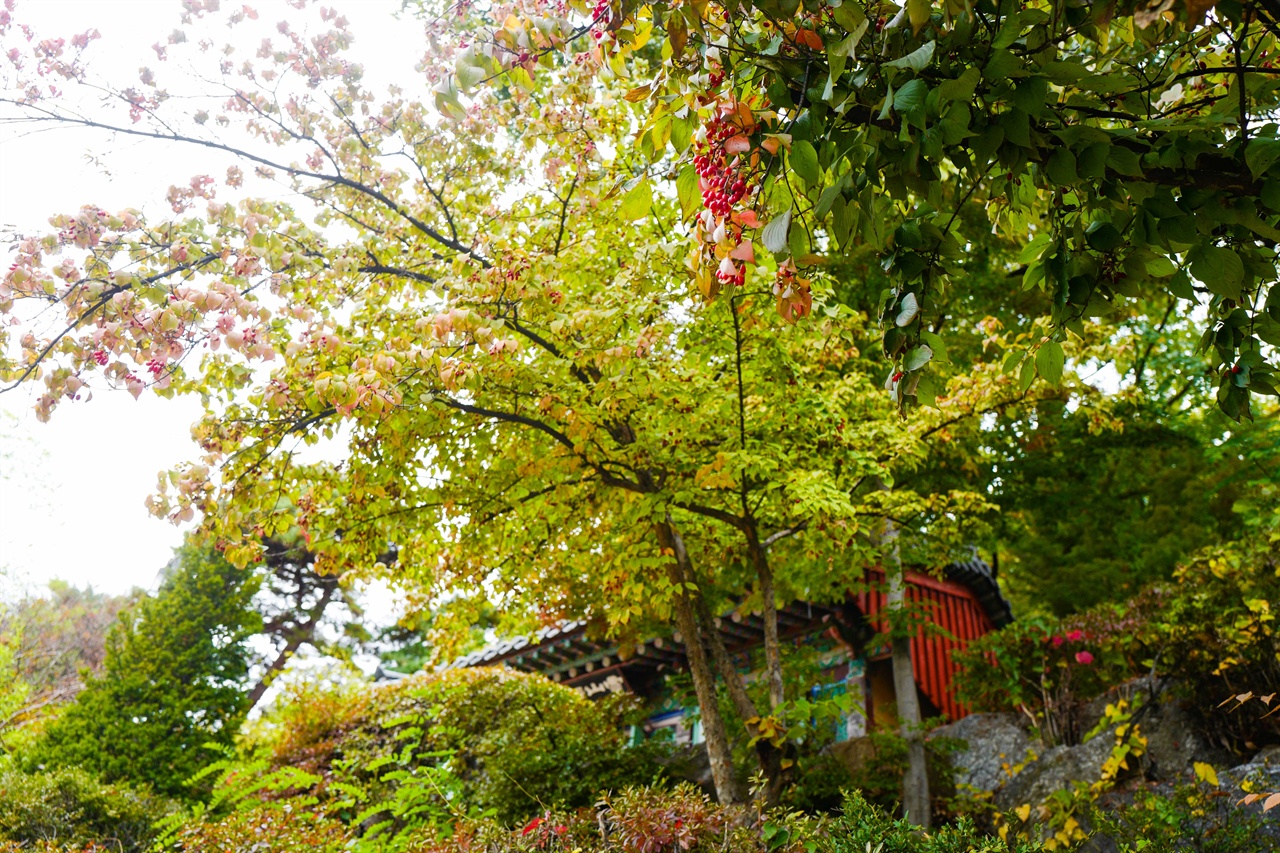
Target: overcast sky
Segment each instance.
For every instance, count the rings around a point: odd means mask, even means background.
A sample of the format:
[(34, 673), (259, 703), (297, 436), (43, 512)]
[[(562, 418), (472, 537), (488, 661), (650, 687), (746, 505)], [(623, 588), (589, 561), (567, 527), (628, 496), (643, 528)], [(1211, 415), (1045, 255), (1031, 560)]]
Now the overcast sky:
[[(32, 395), (24, 389), (0, 395), (0, 576), (0, 596), (42, 587), (55, 577), (114, 593), (138, 586), (150, 589), (183, 531), (148, 515), (142, 501), (154, 490), (157, 473), (196, 455), (188, 430), (200, 411), (195, 400), (163, 400), (144, 394), (138, 402), (125, 392), (98, 393), (90, 403), (60, 406), (49, 424), (39, 424), (31, 413)], [(48, 216), (92, 203), (110, 210), (133, 206), (158, 215), (167, 210), (164, 193), (172, 183), (185, 184), (194, 173), (205, 170), (191, 152), (67, 130), (21, 136), (13, 127), (0, 127), (0, 223), (26, 233), (47, 230)], [(32, 24), (41, 36), (70, 35), (96, 27), (104, 38), (94, 44), (90, 66), (114, 81), (133, 81), (139, 67), (156, 63), (151, 46), (179, 26), (180, 0), (18, 0), (15, 19)], [(371, 69), (366, 81), (379, 83), (410, 75), (422, 48), (417, 25), (393, 18), (400, 0), (333, 0), (327, 4), (347, 15), (356, 38), (353, 57)], [(280, 2), (253, 2), (264, 20), (297, 19), (300, 14)], [(2, 248), (0, 258), (7, 268), (10, 247)]]

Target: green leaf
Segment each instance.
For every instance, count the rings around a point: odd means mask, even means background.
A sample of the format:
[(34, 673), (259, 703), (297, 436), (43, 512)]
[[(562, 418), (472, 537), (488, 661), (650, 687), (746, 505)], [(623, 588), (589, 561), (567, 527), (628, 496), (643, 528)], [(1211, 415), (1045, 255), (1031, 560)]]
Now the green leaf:
[(1031, 77), (1020, 81), (1016, 88), (1013, 101), (1016, 106), (1032, 116), (1040, 116), (1046, 107), (1046, 102), (1049, 97), (1049, 82), (1042, 77)]
[(797, 140), (792, 143), (789, 159), (792, 170), (811, 186), (817, 185), (821, 181), (821, 176), (816, 149), (810, 142), (803, 140)]
[(1099, 252), (1110, 252), (1122, 244), (1123, 238), (1119, 230), (1110, 222), (1094, 221), (1086, 231), (1086, 241), (1090, 247)]
[(624, 219), (633, 221), (649, 214), (652, 207), (652, 189), (647, 178), (643, 178), (622, 199), (620, 214)]
[(898, 112), (905, 115), (911, 113), (922, 106), (928, 93), (928, 86), (921, 78), (914, 78), (901, 87), (894, 95), (893, 107)]
[(790, 208), (766, 224), (761, 233), (761, 242), (768, 251), (778, 253), (785, 251), (787, 247), (789, 226), (792, 216)]
[(1141, 177), (1144, 173), (1141, 167), (1138, 154), (1130, 149), (1117, 146), (1112, 146), (1106, 158), (1106, 164), (1119, 174), (1132, 177)]
[(1020, 63), (1017, 57), (1007, 50), (995, 50), (982, 72), (983, 79), (998, 81), (1007, 79), (1020, 69)]
[(851, 33), (857, 31), (860, 26), (866, 24), (868, 20), (861, 10), (853, 2), (847, 2), (835, 7), (832, 12), (837, 24), (846, 31)]
[(929, 331), (921, 331), (919, 336), (922, 342), (928, 345), (932, 351), (934, 359), (941, 363), (946, 363), (949, 361), (946, 350), (944, 341), (941, 336)]
[(1036, 370), (1046, 381), (1055, 386), (1059, 385), (1063, 375), (1065, 360), (1064, 352), (1060, 344), (1052, 340), (1043, 344), (1036, 353), (1035, 362)]
[(930, 347), (922, 343), (908, 351), (904, 358), (903, 367), (908, 372), (917, 370), (925, 366), (933, 358), (933, 353)]
[(886, 63), (885, 66), (896, 68), (909, 68), (913, 71), (918, 72), (927, 66), (931, 60), (937, 44), (931, 40), (908, 54)]
[(1018, 257), (1018, 263), (1023, 264), (1027, 264), (1040, 258), (1052, 241), (1051, 235), (1046, 232), (1040, 232), (1026, 245)]
[(1202, 249), (1193, 260), (1191, 266), (1191, 273), (1205, 285), (1213, 294), (1240, 301), (1244, 270), (1242, 260), (1235, 251), (1225, 247), (1209, 246)]
[(1048, 178), (1056, 185), (1066, 187), (1071, 186), (1078, 182), (1077, 163), (1075, 155), (1069, 148), (1060, 147), (1053, 153), (1045, 167), (1045, 172)]
[(914, 293), (907, 293), (900, 301), (898, 313), (895, 318), (895, 325), (899, 327), (904, 327), (911, 323), (919, 313), (919, 306), (917, 298)]
[(1256, 139), (1250, 142), (1245, 152), (1245, 161), (1254, 178), (1261, 176), (1280, 156), (1280, 141), (1272, 139)]
[(907, 9), (908, 19), (911, 25), (913, 35), (918, 33), (923, 26), (928, 22), (931, 16), (932, 8), (931, 0), (907, 0)]
[(1018, 383), (1020, 393), (1025, 393), (1029, 388), (1034, 380), (1036, 373), (1036, 368), (1034, 362), (1029, 359), (1022, 363)]
[(701, 200), (698, 182), (698, 175), (693, 165), (686, 165), (679, 174), (676, 181), (676, 187), (682, 215), (682, 219), (686, 220), (690, 217), (699, 209)]
[(975, 66), (968, 66), (958, 78), (944, 80), (936, 86), (939, 102), (957, 100), (968, 101), (973, 97), (978, 83), (981, 79), (981, 73)]
[(819, 219), (823, 219), (831, 209), (836, 197), (842, 192), (841, 180), (823, 189), (813, 214)]
[(684, 118), (674, 117), (671, 125), (670, 140), (677, 154), (684, 152), (690, 145), (696, 122), (692, 114)]

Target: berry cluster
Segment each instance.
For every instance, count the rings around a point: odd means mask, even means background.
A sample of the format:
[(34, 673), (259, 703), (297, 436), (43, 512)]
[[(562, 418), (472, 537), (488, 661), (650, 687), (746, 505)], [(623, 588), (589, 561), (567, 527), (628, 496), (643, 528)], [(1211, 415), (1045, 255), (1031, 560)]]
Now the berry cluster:
[(108, 353), (102, 349), (98, 349), (93, 352), (92, 355), (93, 360), (100, 366), (105, 366), (109, 359)]
[(718, 217), (728, 217), (734, 205), (746, 195), (748, 186), (745, 174), (738, 169), (739, 159), (735, 157), (730, 160), (723, 143), (741, 132), (739, 128), (718, 117), (710, 122), (707, 128), (707, 148), (695, 156), (693, 161), (697, 174), (703, 179), (700, 183), (705, 207)]
[(611, 17), (611, 0), (597, 0), (592, 13), (592, 24), (594, 29), (593, 36), (596, 40), (602, 39), (605, 33), (605, 29)]

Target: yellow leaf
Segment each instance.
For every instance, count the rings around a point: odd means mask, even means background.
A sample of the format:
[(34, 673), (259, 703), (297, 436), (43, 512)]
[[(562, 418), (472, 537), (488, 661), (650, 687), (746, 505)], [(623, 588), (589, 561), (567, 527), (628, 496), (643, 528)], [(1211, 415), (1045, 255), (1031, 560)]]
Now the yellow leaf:
[(1015, 812), (1021, 821), (1025, 822), (1029, 820), (1031, 809), (1031, 804), (1026, 804), (1015, 808)]
[(1215, 787), (1219, 787), (1219, 781), (1215, 770), (1210, 764), (1203, 762), (1195, 762), (1193, 766), (1195, 774), (1199, 780)]
[(929, 21), (932, 11), (932, 5), (931, 0), (908, 0), (907, 5), (907, 11), (913, 34), (918, 34), (919, 30)]

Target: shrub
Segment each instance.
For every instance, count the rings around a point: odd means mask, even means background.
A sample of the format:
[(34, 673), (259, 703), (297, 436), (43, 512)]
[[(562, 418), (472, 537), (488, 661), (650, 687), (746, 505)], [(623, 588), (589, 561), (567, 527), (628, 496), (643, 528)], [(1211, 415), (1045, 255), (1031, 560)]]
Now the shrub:
[(325, 816), (292, 809), (263, 807), (234, 813), (220, 820), (192, 822), (178, 833), (172, 848), (187, 853), (297, 853), (347, 853), (352, 842), (350, 833), (344, 825)]
[(15, 770), (0, 771), (0, 839), (25, 844), (49, 841), (80, 848), (97, 845), (119, 851), (146, 851), (156, 835), (153, 823), (174, 810), (173, 803), (142, 790), (121, 785), (105, 785), (82, 769), (64, 768), (47, 772), (25, 773)]
[(1132, 655), (1139, 624), (1112, 605), (1103, 605), (1093, 610), (1064, 620), (1034, 619), (1019, 620), (999, 631), (986, 635), (955, 656), (961, 668), (955, 681), (959, 698), (977, 711), (1016, 711), (1035, 718), (1046, 744), (1079, 744), (1084, 734), (1080, 729), (1079, 710), (1084, 703), (1138, 674)]
[(976, 710), (1015, 711), (1034, 717), (1047, 744), (1080, 742), (1079, 712), (1083, 704), (1114, 686), (1150, 672), (1168, 678), (1190, 703), (1207, 738), (1244, 752), (1280, 739), (1280, 715), (1265, 719), (1215, 712), (1216, 705), (1234, 695), (1250, 692), (1268, 694), (1280, 680), (1280, 639), (1275, 630), (1275, 613), (1280, 610), (1280, 571), (1277, 567), (1277, 544), (1267, 530), (1247, 540), (1204, 550), (1175, 572), (1173, 581), (1148, 587), (1122, 605), (1104, 605), (1062, 620), (1026, 619), (980, 638), (956, 657), (961, 669), (955, 681), (960, 699)]
[(880, 807), (867, 801), (861, 794), (855, 791), (847, 797), (842, 816), (823, 834), (815, 839), (814, 849), (820, 853), (866, 853), (869, 849), (881, 853), (1037, 853), (1045, 848), (1040, 843), (1028, 841), (1007, 842), (998, 837), (982, 834), (967, 818), (925, 834), (906, 820), (894, 818)]
[(451, 838), (435, 840), (410, 849), (414, 853), (505, 853), (607, 853), (667, 853), (671, 851), (697, 853), (800, 853), (820, 832), (821, 822), (792, 814), (759, 823), (743, 824), (744, 814), (721, 807), (696, 787), (686, 783), (669, 790), (651, 788), (629, 789), (604, 797), (595, 809), (586, 808), (571, 812), (547, 811), (513, 830), (489, 818), (462, 821)]
[(1089, 820), (1098, 834), (1107, 838), (1119, 853), (1184, 853), (1236, 853), (1274, 849), (1278, 841), (1256, 809), (1236, 806), (1230, 798), (1223, 798), (1203, 785), (1180, 785), (1170, 792), (1137, 791), (1131, 804), (1110, 811), (1095, 807), (1090, 813)]
[(615, 703), (594, 703), (544, 677), (496, 669), (476, 668), (416, 676), (391, 685), (372, 688), (338, 702), (323, 699), (296, 704), (282, 716), (270, 756), (275, 767), (291, 766), (316, 775), (323, 781), (315, 793), (335, 797), (343, 796), (370, 803), (393, 802), (397, 790), (421, 768), (440, 768), (449, 776), (434, 776), (443, 790), (455, 778), (461, 789), (439, 792), (451, 810), (460, 802), (473, 809), (493, 812), (501, 822), (520, 823), (549, 808), (570, 808), (593, 805), (601, 792), (652, 782), (660, 776), (657, 743), (629, 748), (623, 728), (625, 710)]

